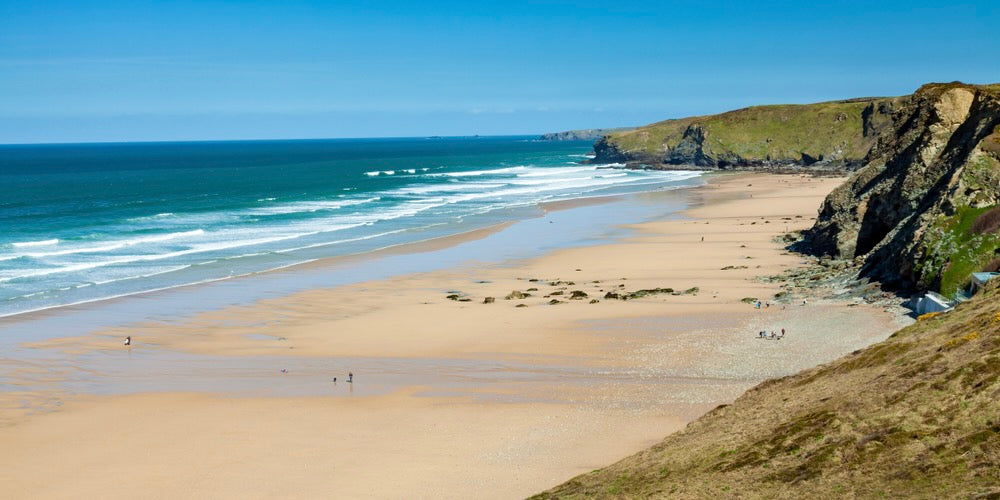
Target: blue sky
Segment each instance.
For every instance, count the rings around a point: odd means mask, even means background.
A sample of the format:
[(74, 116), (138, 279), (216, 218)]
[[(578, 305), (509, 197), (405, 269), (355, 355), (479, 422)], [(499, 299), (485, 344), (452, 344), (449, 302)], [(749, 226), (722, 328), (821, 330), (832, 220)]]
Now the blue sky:
[(906, 94), (928, 81), (1000, 82), (1000, 3), (995, 0), (944, 5), (940, 2), (767, 2), (505, 2), (477, 1), (447, 2), (189, 1), (65, 2), (0, 0), (0, 143), (522, 134), (577, 128), (636, 125), (673, 117), (712, 113), (753, 104), (810, 102), (858, 96)]

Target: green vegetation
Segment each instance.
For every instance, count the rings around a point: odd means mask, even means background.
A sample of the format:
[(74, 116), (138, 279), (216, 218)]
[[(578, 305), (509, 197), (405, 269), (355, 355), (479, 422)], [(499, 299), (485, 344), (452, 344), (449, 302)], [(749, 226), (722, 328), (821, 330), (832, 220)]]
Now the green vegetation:
[(892, 335), (888, 340), (800, 374), (762, 383), (729, 405), (720, 406), (655, 446), (608, 467), (577, 477), (535, 498), (650, 498), (704, 498), (719, 495), (723, 498), (873, 498), (996, 498), (1000, 493), (1000, 313), (998, 284), (950, 312), (924, 319)]
[(970, 207), (960, 207), (954, 216), (941, 216), (929, 228), (924, 238), (922, 256), (915, 264), (915, 269), (921, 283), (928, 285), (940, 280), (939, 288), (942, 294), (949, 296), (965, 286), (971, 273), (979, 271), (996, 257), (995, 253), (1000, 247), (1000, 234), (993, 233), (977, 234), (971, 230), (974, 223), (982, 215), (990, 211), (993, 207), (974, 208)]
[[(960, 203), (972, 206), (981, 206), (988, 203), (997, 193), (1000, 188), (1000, 162), (990, 154), (975, 154), (966, 164), (961, 175), (962, 184), (966, 187)], [(993, 148), (989, 143), (993, 141), (992, 136), (983, 143), (983, 149), (996, 149), (996, 154), (1000, 155), (1000, 142)], [(1000, 139), (1000, 132), (995, 136)]]
[(873, 100), (851, 100), (802, 105), (781, 105), (757, 106), (710, 116), (693, 117), (659, 122), (630, 131), (611, 134), (608, 139), (625, 152), (658, 156), (678, 146), (691, 126), (697, 128), (705, 135), (701, 146), (705, 154), (717, 158), (731, 157), (735, 155), (750, 161), (762, 161), (784, 159), (800, 160), (804, 154), (814, 158), (860, 160), (871, 146), (871, 141), (864, 137), (862, 112)]

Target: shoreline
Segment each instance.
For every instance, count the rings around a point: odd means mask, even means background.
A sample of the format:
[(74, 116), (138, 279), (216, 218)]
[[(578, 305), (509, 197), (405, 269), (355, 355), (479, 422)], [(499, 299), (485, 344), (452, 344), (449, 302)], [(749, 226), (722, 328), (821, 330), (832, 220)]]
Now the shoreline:
[[(37, 320), (45, 317), (75, 310), (100, 307), (101, 305), (161, 294), (183, 289), (210, 286), (217, 283), (252, 279), (282, 273), (291, 273), (314, 270), (327, 270), (353, 263), (368, 262), (389, 256), (422, 253), (440, 250), (483, 238), (499, 232), (515, 224), (542, 217), (551, 212), (612, 203), (632, 196), (662, 192), (685, 191), (702, 186), (698, 184), (665, 187), (632, 193), (588, 196), (563, 200), (541, 202), (534, 205), (539, 213), (532, 215), (525, 215), (509, 220), (501, 221), (451, 234), (401, 243), (396, 243), (359, 252), (335, 255), (286, 264), (278, 267), (236, 275), (227, 276), (105, 297), (84, 300), (77, 302), (55, 305), (0, 315), (0, 330), (14, 324)], [(697, 179), (705, 179), (712, 175), (721, 175), (714, 172), (706, 172)]]
[[(716, 405), (726, 403), (760, 381), (810, 367), (882, 339), (896, 329), (895, 319), (879, 308), (816, 300), (809, 307), (778, 303), (760, 311), (740, 301), (747, 296), (769, 297), (779, 288), (754, 277), (776, 274), (803, 263), (772, 240), (787, 225), (803, 227), (835, 181), (755, 174), (710, 177), (708, 185), (690, 189), (691, 202), (681, 215), (631, 224), (599, 241), (501, 262), (462, 261), (461, 265), (324, 289), (316, 289), (201, 314), (39, 342), (25, 346), (41, 360), (0, 368), (20, 391), (0, 395), (0, 446), (16, 451), (0, 459), (0, 488), (22, 496), (57, 496), (83, 490), (121, 498), (140, 490), (151, 496), (208, 495), (377, 496), (511, 497), (528, 495), (649, 446)], [(605, 293), (634, 292), (667, 286), (676, 290), (625, 301), (605, 298)], [(753, 331), (788, 327), (787, 340), (755, 340)], [(133, 464), (143, 465), (112, 485), (100, 479)], [(356, 373), (355, 384), (331, 384), (330, 377)], [(134, 346), (126, 352), (119, 343), (126, 332), (134, 334)], [(80, 455), (62, 456), (68, 438)], [(533, 296), (504, 300), (513, 289)], [(573, 290), (588, 294), (582, 301), (567, 298)], [(40, 402), (37, 414), (22, 405), (33, 400)], [(38, 475), (43, 470), (62, 479), (54, 482)], [(186, 478), (183, 491), (169, 478)], [(106, 390), (95, 395), (85, 389), (96, 385)], [(652, 192), (649, 204), (664, 200)], [(76, 396), (56, 392), (67, 386)], [(56, 367), (53, 358), (70, 361)]]

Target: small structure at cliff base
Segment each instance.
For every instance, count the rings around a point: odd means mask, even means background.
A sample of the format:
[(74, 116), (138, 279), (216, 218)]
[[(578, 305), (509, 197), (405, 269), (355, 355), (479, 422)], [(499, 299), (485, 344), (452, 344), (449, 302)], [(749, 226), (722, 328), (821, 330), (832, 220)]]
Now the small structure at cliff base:
[(918, 315), (934, 312), (941, 312), (951, 309), (956, 303), (939, 294), (934, 292), (928, 292), (921, 297), (917, 298), (913, 304), (913, 308)]
[(974, 294), (980, 289), (989, 281), (1000, 275), (998, 272), (977, 272), (971, 274), (970, 281), (971, 281), (970, 292)]

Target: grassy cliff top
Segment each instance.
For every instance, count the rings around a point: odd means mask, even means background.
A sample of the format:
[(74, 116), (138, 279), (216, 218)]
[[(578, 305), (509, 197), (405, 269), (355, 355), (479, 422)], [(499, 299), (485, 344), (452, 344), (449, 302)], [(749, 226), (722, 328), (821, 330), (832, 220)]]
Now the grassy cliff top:
[(677, 145), (682, 139), (686, 130), (692, 126), (700, 127), (706, 136), (705, 149), (715, 153), (731, 152), (745, 158), (763, 160), (770, 156), (774, 158), (797, 157), (804, 152), (814, 156), (836, 150), (841, 150), (844, 158), (861, 159), (871, 145), (863, 136), (862, 111), (877, 98), (864, 98), (802, 105), (771, 105), (750, 107), (715, 115), (691, 117), (664, 121), (641, 127), (632, 131), (611, 134), (608, 139), (624, 150), (655, 155)]
[(969, 84), (958, 81), (944, 83), (940, 82), (934, 82), (926, 84), (920, 87), (915, 93), (916, 94), (931, 92), (942, 92), (954, 88), (963, 88), (971, 90), (980, 90), (995, 94), (1000, 94), (1000, 83), (980, 84)]
[(779, 498), (816, 497), (851, 497), (968, 498), (1000, 493), (1000, 296), (996, 286), (950, 312), (925, 318), (893, 335), (890, 339), (827, 364), (790, 377), (764, 382), (727, 406), (721, 406), (655, 446), (603, 469), (574, 478), (536, 498), (645, 497), (700, 498), (710, 497)]

